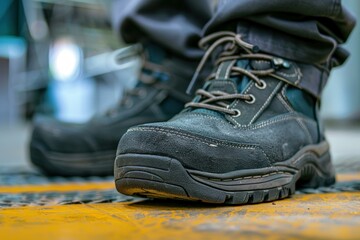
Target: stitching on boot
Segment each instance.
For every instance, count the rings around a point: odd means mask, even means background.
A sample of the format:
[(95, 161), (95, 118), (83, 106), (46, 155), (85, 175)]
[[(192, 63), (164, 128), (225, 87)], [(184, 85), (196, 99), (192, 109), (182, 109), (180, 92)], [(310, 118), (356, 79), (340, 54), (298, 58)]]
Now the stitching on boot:
[(209, 139), (204, 140), (198, 137), (191, 135), (179, 132), (172, 130), (159, 128), (153, 127), (143, 127), (141, 128), (133, 128), (128, 130), (128, 132), (136, 131), (140, 131), (157, 132), (164, 133), (181, 137), (198, 141), (207, 145), (216, 144), (233, 148), (244, 149), (252, 150), (256, 149), (260, 149), (260, 147), (255, 145), (235, 144), (231, 144), (220, 141), (219, 140)]
[(311, 135), (309, 131), (302, 121), (300, 120), (302, 119), (297, 118), (297, 120), (296, 120), (300, 126), (304, 131), (307, 136), (309, 143), (313, 143)]
[[(284, 107), (290, 112), (295, 112), (293, 108), (279, 95), (277, 95), (277, 97)], [(282, 93), (283, 95), (285, 94), (284, 91), (285, 88), (284, 88)]]
[(253, 117), (250, 121), (248, 125), (251, 125), (258, 116), (264, 109), (267, 105), (273, 98), (273, 97), (278, 91), (278, 90), (282, 84), (282, 82), (279, 82), (272, 92), (264, 103), (258, 111)]
[(278, 71), (274, 74), (278, 74), (284, 77), (289, 77), (287, 78), (295, 77), (296, 75), (297, 79), (295, 82), (295, 83), (297, 86), (300, 82), (303, 75), (302, 74), (301, 70), (298, 66), (294, 66), (294, 72), (292, 73), (291, 74), (279, 71)]
[[(304, 131), (307, 136), (308, 139), (310, 143), (313, 143), (313, 141), (310, 133), (308, 129), (300, 118), (297, 118), (296, 120), (300, 126)], [(279, 95), (277, 97), (287, 109), (288, 110), (291, 112), (295, 112), (283, 98)]]

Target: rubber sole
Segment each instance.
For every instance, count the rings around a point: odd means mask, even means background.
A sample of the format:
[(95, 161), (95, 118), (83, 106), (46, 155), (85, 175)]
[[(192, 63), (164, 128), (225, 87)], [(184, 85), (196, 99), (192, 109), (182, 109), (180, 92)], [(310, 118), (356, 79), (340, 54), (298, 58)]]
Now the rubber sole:
[(322, 186), (327, 186), (335, 183), (335, 173), (330, 159), (330, 155), (326, 147), (327, 143), (307, 147), (300, 151), (290, 159), (268, 168), (241, 170), (227, 173), (219, 174), (197, 171), (184, 168), (180, 162), (176, 159), (162, 156), (139, 154), (122, 154), (117, 156), (115, 163), (115, 181), (117, 190), (121, 193), (128, 195), (134, 195), (155, 198), (163, 198), (181, 200), (201, 201), (201, 202), (221, 204), (238, 204), (257, 203), (277, 200), (291, 196), (297, 188), (316, 188)]
[(30, 158), (31, 162), (43, 172), (48, 175), (53, 176), (66, 176), (64, 177), (77, 176), (83, 177), (92, 176), (109, 176), (113, 174), (115, 151), (111, 151), (95, 153), (80, 153), (76, 154), (62, 153), (52, 152), (47, 150), (43, 148), (41, 144), (31, 143), (30, 146)]

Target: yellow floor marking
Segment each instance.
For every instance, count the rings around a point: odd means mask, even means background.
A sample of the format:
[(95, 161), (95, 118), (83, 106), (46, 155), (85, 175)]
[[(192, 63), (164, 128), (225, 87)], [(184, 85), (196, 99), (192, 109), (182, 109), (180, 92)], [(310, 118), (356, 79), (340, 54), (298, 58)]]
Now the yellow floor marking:
[(113, 181), (108, 181), (104, 182), (95, 182), (73, 183), (64, 183), (37, 185), (29, 185), (7, 186), (0, 186), (0, 194), (4, 194), (8, 193), (10, 194), (23, 193), (27, 193), (56, 192), (63, 192), (78, 191), (101, 190), (110, 190), (115, 188), (115, 185)]
[(360, 172), (357, 172), (353, 173), (345, 173), (337, 174), (336, 178), (338, 182), (355, 181), (360, 181)]
[(217, 207), (212, 205), (147, 200), (134, 203), (113, 203), (88, 205), (84, 204), (48, 207), (33, 207), (11, 208), (0, 210), (0, 239), (51, 239), (55, 240), (66, 239), (127, 239), (210, 239), (309, 239), (359, 239), (360, 219), (360, 192), (354, 193), (339, 193), (296, 195), (291, 198), (279, 201), (254, 205)]

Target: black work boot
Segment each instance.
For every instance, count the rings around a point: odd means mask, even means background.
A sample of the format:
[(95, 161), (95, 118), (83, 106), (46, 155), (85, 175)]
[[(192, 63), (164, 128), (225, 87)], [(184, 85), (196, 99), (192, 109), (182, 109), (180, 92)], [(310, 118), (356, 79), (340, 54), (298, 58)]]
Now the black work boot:
[(258, 48), (242, 41), (239, 35), (229, 32), (219, 32), (206, 37), (200, 43), (208, 49), (195, 75), (195, 79), (205, 61), (215, 49), (216, 55), (216, 68), (203, 87), (181, 113), (166, 122), (146, 124), (130, 128), (123, 136), (119, 144), (115, 165), (115, 177), (117, 190), (124, 194), (163, 198), (182, 199), (216, 203), (239, 204), (264, 202), (284, 198), (294, 193), (296, 188), (305, 187), (316, 187), (333, 184), (335, 180), (334, 170), (331, 162), (328, 145), (319, 126), (316, 110), (317, 98), (298, 88), (298, 83), (304, 79), (320, 77), (319, 70), (313, 66), (290, 61), (260, 52)]
[(85, 124), (70, 124), (57, 121), (41, 120), (35, 123), (30, 145), (31, 162), (49, 175), (73, 176), (112, 175), (116, 150), (119, 140), (129, 127), (136, 125), (150, 122), (165, 121), (181, 111), (185, 103), (191, 99), (185, 92), (189, 80), (198, 63), (178, 58), (153, 45), (144, 48), (147, 55), (144, 60), (139, 83), (135, 89), (127, 91), (119, 105), (109, 111), (105, 115), (97, 117)]

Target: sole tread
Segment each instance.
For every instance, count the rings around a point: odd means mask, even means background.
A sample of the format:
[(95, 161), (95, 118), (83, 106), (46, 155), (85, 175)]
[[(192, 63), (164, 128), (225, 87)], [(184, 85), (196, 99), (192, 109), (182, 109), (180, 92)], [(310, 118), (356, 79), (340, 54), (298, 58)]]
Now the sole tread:
[[(118, 156), (115, 166), (115, 177), (116, 187), (119, 192), (129, 195), (138, 195), (153, 198), (163, 198), (181, 200), (199, 201), (208, 203), (227, 204), (252, 204), (277, 200), (286, 198), (294, 194), (296, 189), (298, 180), (305, 186), (325, 186), (334, 182), (333, 176), (326, 176), (317, 169), (315, 164), (306, 164), (296, 172), (293, 167), (290, 172), (284, 173), (269, 174), (262, 178), (245, 179), (243, 182), (238, 180), (230, 181), (221, 181), (215, 182), (210, 179), (206, 181), (190, 174), (177, 160), (161, 156), (152, 156), (136, 154)], [(160, 169), (155, 166), (162, 166)], [(233, 186), (231, 191), (229, 186)], [(266, 186), (266, 188), (261, 188), (261, 186)], [(136, 165), (130, 165), (134, 163), (135, 161)]]

